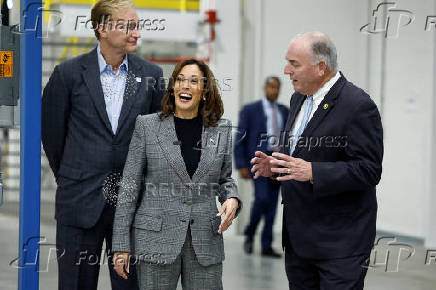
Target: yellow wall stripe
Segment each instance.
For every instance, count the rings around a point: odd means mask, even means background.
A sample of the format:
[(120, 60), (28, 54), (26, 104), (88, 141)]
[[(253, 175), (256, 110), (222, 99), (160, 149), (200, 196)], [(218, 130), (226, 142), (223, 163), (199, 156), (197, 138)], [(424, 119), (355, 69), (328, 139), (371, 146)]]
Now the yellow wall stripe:
[[(200, 9), (200, 0), (133, 0), (136, 8), (162, 9), (165, 10), (179, 10), (186, 11), (184, 10), (197, 11)], [(97, 0), (51, 0), (52, 3), (80, 4), (84, 4), (93, 5)]]

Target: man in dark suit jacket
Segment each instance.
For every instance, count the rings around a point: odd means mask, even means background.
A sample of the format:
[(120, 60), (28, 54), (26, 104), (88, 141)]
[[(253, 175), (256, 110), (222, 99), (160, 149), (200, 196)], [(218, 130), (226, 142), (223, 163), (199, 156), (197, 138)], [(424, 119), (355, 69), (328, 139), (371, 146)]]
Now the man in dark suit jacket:
[(367, 267), (376, 232), (377, 205), (375, 188), (381, 178), (383, 150), (383, 133), (380, 116), (376, 105), (364, 91), (347, 81), (343, 75), (337, 71), (336, 48), (329, 38), (321, 32), (309, 32), (298, 36), (291, 42), (286, 57), (288, 63), (285, 68), (285, 73), (290, 75), (295, 91), (290, 103), (290, 112), (287, 124), (282, 153), (273, 153), (271, 157), (262, 152), (256, 152), (256, 156), (252, 161), (255, 178), (261, 175), (271, 177), (275, 174), (281, 174), (276, 179), (282, 181), (282, 190), (284, 209), (283, 245), (285, 249), (285, 263), (290, 289), (363, 289)]
[[(256, 150), (271, 152), (280, 150), (279, 145), (280, 133), (284, 128), (289, 110), (284, 106), (276, 102), (279, 94), (280, 86), (280, 81), (278, 77), (271, 76), (266, 79), (264, 87), (265, 97), (258, 101), (244, 106), (240, 113), (239, 119), (238, 132), (236, 136), (234, 153), (236, 166), (239, 170), (241, 178), (248, 179), (252, 178), (249, 170), (251, 157), (252, 159)], [(246, 237), (244, 244), (244, 249), (246, 253), (251, 254), (253, 250), (253, 239), (257, 227), (262, 217), (264, 217), (264, 226), (261, 239), (262, 249), (262, 255), (272, 257), (280, 257), (281, 255), (275, 252), (271, 246), (273, 239), (273, 224), (276, 213), (279, 187), (279, 183), (262, 177), (254, 180), (255, 194), (249, 223), (246, 228), (244, 233)]]
[[(107, 251), (111, 249), (113, 217), (117, 194), (117, 182), (122, 172), (126, 159), (137, 115), (159, 111), (164, 85), (159, 83), (163, 73), (159, 67), (132, 54), (137, 48), (137, 41), (140, 36), (136, 26), (138, 18), (131, 1), (100, 0), (92, 9), (91, 18), (100, 24), (95, 31), (100, 45), (89, 53), (67, 61), (56, 67), (44, 90), (42, 102), (42, 139), (44, 148), (58, 185), (56, 194), (55, 217), (57, 221), (57, 231), (56, 242), (58, 250), (59, 278), (59, 289), (97, 289), (99, 265), (108, 262), (111, 276), (112, 289), (137, 289), (135, 273), (132, 268), (130, 279), (126, 280), (119, 277), (113, 270), (111, 254), (108, 261), (101, 257), (102, 244), (105, 239)], [(109, 18), (116, 23), (124, 23), (123, 27), (110, 25)]]

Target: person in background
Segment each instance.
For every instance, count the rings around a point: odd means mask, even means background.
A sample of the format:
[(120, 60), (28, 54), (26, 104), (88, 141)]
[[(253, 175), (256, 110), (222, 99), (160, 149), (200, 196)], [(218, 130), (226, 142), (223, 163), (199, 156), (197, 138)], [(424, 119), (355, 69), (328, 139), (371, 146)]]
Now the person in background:
[(276, 152), (270, 155), (258, 150), (251, 162), (255, 179), (261, 177), (273, 177), (282, 182), (282, 194), (284, 206), (283, 243), (285, 250), (285, 265), (290, 289), (360, 290), (364, 288), (364, 281), (376, 233), (377, 202), (376, 195), (376, 186), (380, 181), (382, 170), (383, 146), (383, 130), (380, 115), (376, 105), (367, 93), (350, 82), (338, 71), (336, 47), (328, 36), (320, 32), (307, 32), (296, 37), (291, 41), (286, 56), (287, 63), (284, 72), (290, 76), (295, 92), (291, 98), (288, 122), (285, 128), (285, 145), (280, 153)]
[[(249, 169), (250, 165), (250, 161), (254, 156), (254, 152), (259, 150), (267, 152), (270, 154), (280, 150), (280, 137), (287, 120), (288, 110), (285, 105), (277, 104), (280, 88), (280, 79), (275, 76), (271, 76), (266, 79), (264, 86), (264, 97), (260, 100), (244, 106), (240, 113), (239, 118), (238, 131), (236, 136), (234, 152), (236, 167), (239, 171), (241, 179), (251, 179), (252, 175)], [(273, 236), (273, 226), (276, 213), (280, 183), (271, 179), (261, 177), (254, 180), (254, 201), (252, 206), (250, 219), (244, 233), (245, 234), (244, 251), (250, 255), (253, 251), (254, 236), (258, 225), (261, 219), (264, 218), (264, 226), (261, 238), (262, 256), (279, 258), (281, 255), (272, 249)]]
[[(59, 289), (72, 290), (97, 289), (103, 242), (106, 241), (106, 250), (111, 249), (113, 219), (117, 194), (116, 185), (125, 163), (129, 144), (134, 128), (136, 117), (141, 114), (148, 114), (159, 110), (164, 88), (160, 89), (159, 82), (162, 76), (162, 69), (134, 54), (137, 49), (137, 41), (140, 36), (137, 25), (139, 20), (132, 1), (127, 0), (100, 0), (91, 9), (91, 18), (95, 26), (95, 35), (99, 42), (97, 47), (90, 52), (64, 62), (55, 68), (44, 90), (42, 100), (42, 143), (57, 184), (55, 211), (56, 225), (56, 244), (58, 251)], [(133, 264), (128, 280), (121, 279), (114, 271), (112, 265), (112, 255), (108, 252), (108, 262), (112, 288), (121, 290), (138, 289)]]
[[(224, 111), (223, 104), (212, 72), (204, 62), (193, 59), (188, 59), (178, 64), (173, 71), (167, 91), (162, 101), (162, 113), (138, 117), (123, 174), (114, 222), (112, 249), (115, 253), (114, 259), (121, 263), (115, 263), (116, 272), (123, 278), (128, 278), (130, 256), (134, 256), (137, 262), (139, 286), (144, 290), (175, 290), (180, 276), (183, 289), (192, 290), (209, 289), (222, 290), (222, 262), (224, 258), (223, 232), (231, 225), (241, 205), (238, 196), (236, 184), (232, 176), (232, 131), (231, 122), (221, 118)], [(216, 202), (216, 195), (222, 207), (218, 213)], [(143, 190), (139, 185), (144, 184)]]

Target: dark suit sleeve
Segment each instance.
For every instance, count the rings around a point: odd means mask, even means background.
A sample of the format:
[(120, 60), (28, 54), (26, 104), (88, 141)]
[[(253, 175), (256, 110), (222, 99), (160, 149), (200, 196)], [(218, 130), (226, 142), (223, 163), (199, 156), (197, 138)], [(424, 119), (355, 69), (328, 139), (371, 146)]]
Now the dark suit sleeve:
[(60, 69), (56, 66), (43, 92), (42, 103), (42, 140), (43, 146), (51, 168), (56, 178), (60, 164), (64, 148), (67, 131), (67, 124), (70, 113), (71, 107), (70, 97), (71, 93), (67, 86)]
[(240, 112), (239, 117), (239, 122), (236, 134), (234, 144), (235, 142), (234, 149), (235, 165), (237, 169), (244, 168), (248, 168), (250, 165), (250, 161), (248, 156), (247, 147), (248, 142), (247, 141), (248, 126), (249, 126), (247, 110), (245, 106)]
[(161, 68), (160, 67), (156, 76), (156, 81), (153, 90), (153, 95), (152, 99), (151, 112), (149, 113), (153, 113), (161, 111), (161, 103), (165, 90), (165, 81), (163, 77), (163, 72)]
[(326, 196), (343, 193), (349, 191), (361, 191), (376, 186), (380, 181), (382, 170), (383, 146), (383, 131), (380, 116), (377, 108), (371, 99), (367, 99), (359, 106), (347, 128), (346, 132), (345, 141), (342, 145), (345, 146), (346, 161), (330, 162), (312, 162), (313, 182), (314, 193), (318, 196)]

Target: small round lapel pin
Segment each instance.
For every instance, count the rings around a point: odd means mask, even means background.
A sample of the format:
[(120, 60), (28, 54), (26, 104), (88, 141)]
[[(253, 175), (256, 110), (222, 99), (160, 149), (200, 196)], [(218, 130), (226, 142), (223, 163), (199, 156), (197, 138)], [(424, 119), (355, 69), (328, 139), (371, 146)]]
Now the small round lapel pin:
[(329, 105), (328, 104), (324, 104), (323, 108), (324, 110), (328, 109)]

